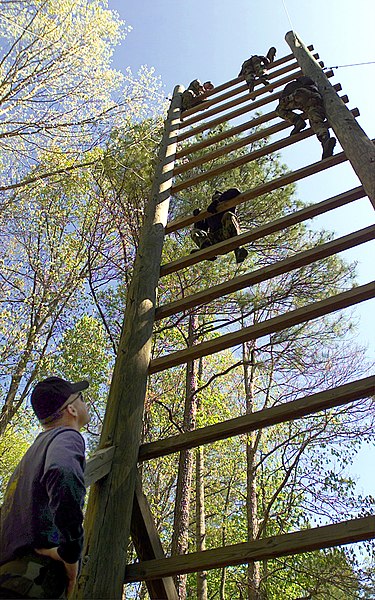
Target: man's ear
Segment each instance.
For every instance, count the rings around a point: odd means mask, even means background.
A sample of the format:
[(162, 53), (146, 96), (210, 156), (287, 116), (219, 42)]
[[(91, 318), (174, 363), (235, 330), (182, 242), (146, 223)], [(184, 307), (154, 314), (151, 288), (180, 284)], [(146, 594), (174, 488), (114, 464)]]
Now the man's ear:
[(74, 404), (70, 404), (67, 406), (67, 410), (69, 414), (73, 416), (77, 416), (77, 410)]

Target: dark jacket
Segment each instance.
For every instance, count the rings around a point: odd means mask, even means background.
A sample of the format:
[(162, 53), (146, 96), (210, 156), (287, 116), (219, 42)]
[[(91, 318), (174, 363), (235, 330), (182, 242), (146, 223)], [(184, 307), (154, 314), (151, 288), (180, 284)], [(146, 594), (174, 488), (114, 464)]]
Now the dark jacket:
[(85, 494), (84, 478), (85, 456), (85, 443), (80, 433), (72, 428), (60, 427), (40, 433), (20, 462), (9, 481), (1, 511), (0, 545), (1, 549), (1, 565), (35, 548), (45, 548), (58, 547), (58, 553), (65, 562), (74, 563), (78, 561), (81, 555), (83, 543), (82, 512)]

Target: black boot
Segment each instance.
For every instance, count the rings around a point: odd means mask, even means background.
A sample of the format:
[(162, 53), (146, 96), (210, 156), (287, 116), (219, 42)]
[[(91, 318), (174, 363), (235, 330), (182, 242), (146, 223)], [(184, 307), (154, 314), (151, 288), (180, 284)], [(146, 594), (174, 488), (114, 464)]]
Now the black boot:
[(328, 137), (322, 144), (323, 151), (322, 156), (322, 160), (333, 155), (333, 151), (336, 144), (336, 138), (332, 137)]
[(291, 131), (290, 136), (294, 135), (298, 133), (306, 127), (306, 123), (302, 117), (300, 117), (295, 121), (293, 130)]
[(243, 262), (246, 258), (248, 255), (248, 254), (247, 250), (243, 247), (239, 247), (234, 250), (236, 259), (236, 263), (239, 264)]

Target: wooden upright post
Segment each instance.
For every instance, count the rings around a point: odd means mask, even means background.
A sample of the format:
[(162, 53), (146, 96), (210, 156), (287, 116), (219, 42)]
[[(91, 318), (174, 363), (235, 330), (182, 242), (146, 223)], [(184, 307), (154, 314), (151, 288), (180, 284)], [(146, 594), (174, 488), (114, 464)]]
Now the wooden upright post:
[(304, 74), (315, 81), (322, 95), (328, 120), (346, 155), (353, 167), (375, 209), (375, 147), (373, 143), (359, 125), (356, 120), (334, 90), (320, 66), (295, 32), (291, 31), (286, 34), (285, 38)]
[(81, 599), (121, 599), (122, 594), (128, 547), (140, 441), (149, 362), (162, 248), (167, 220), (179, 124), (182, 87), (176, 86), (165, 125), (150, 199), (147, 206), (131, 285), (129, 290), (123, 328), (118, 351), (99, 448), (115, 446), (112, 468), (108, 476), (92, 486), (85, 522), (85, 548), (81, 575), (76, 590), (75, 597)]

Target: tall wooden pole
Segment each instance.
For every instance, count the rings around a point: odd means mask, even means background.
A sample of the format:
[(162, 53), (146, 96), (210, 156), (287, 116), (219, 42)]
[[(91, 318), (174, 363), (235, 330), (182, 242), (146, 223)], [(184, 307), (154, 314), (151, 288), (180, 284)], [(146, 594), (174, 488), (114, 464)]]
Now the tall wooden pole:
[(373, 143), (359, 125), (351, 113), (336, 93), (320, 66), (295, 32), (291, 31), (286, 34), (285, 38), (304, 74), (315, 81), (323, 98), (325, 109), (329, 122), (345, 153), (352, 165), (375, 209), (375, 147)]
[(81, 575), (75, 593), (77, 599), (121, 599), (122, 595), (137, 470), (137, 463), (142, 427), (143, 411), (151, 349), (151, 339), (154, 320), (162, 247), (167, 220), (180, 115), (182, 87), (176, 86), (165, 125), (150, 199), (146, 209), (144, 224), (141, 233), (132, 280), (128, 294), (124, 323), (113, 375), (101, 438), (100, 447), (115, 446), (112, 469), (108, 476), (92, 487), (85, 522), (85, 548)]

